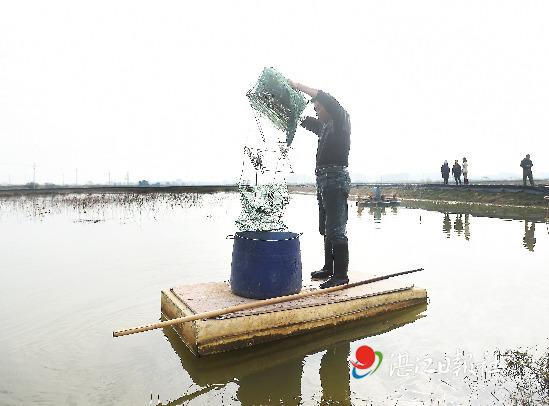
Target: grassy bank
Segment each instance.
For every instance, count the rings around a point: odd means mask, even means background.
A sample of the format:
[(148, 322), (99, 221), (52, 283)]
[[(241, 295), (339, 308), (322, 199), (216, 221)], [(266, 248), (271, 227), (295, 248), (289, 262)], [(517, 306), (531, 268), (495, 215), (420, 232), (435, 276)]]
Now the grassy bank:
[[(382, 194), (389, 196), (395, 194), (405, 202), (418, 200), (425, 201), (455, 203), (474, 203), (492, 205), (503, 205), (546, 208), (549, 203), (549, 199), (544, 198), (545, 194), (549, 196), (549, 188), (545, 189), (524, 188), (512, 185), (507, 186), (497, 185), (492, 185), (464, 187), (446, 187), (439, 185), (422, 185), (394, 184), (382, 187)], [(372, 194), (372, 185), (352, 185), (349, 199), (356, 200)], [(289, 186), (291, 192), (316, 194), (316, 188), (312, 185)]]
[[(442, 202), (475, 203), (494, 205), (505, 205), (535, 207), (546, 207), (549, 202), (549, 199), (544, 199), (544, 195), (539, 193), (532, 193), (528, 190), (519, 190), (515, 188), (507, 190), (503, 188), (494, 190), (463, 187), (440, 188), (434, 187), (403, 187), (394, 186), (382, 189), (382, 193), (388, 195), (395, 193), (404, 200), (426, 200)], [(371, 187), (356, 186), (351, 192), (356, 196), (366, 196), (371, 193)], [(549, 189), (547, 193), (549, 196)]]
[[(544, 191), (518, 187), (501, 188), (491, 187), (448, 187), (426, 186), (422, 185), (417, 187), (391, 187), (383, 189), (383, 193), (387, 195), (397, 194), (403, 201), (404, 207), (451, 213), (466, 213), (480, 217), (492, 217), (512, 219), (526, 219), (538, 222), (545, 222), (549, 217), (549, 199), (545, 199)], [(353, 188), (354, 195), (358, 197), (370, 194), (371, 187), (359, 187)]]

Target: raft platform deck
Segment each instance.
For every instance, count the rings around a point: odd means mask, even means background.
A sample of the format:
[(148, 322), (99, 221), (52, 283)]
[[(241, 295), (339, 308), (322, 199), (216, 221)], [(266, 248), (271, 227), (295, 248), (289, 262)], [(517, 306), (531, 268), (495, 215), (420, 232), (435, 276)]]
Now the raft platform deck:
[[(421, 304), (427, 302), (427, 293), (425, 289), (417, 288), (412, 284), (395, 279), (389, 279), (334, 292), (306, 297), (301, 299), (228, 314), (211, 319), (193, 321), (174, 325), (174, 329), (191, 352), (198, 356), (212, 354), (250, 346), (345, 323)], [(257, 301), (232, 294), (228, 281), (197, 284), (179, 286), (161, 291), (161, 313), (167, 320)], [(318, 283), (313, 283), (303, 288), (302, 292), (318, 289)], [(352, 282), (368, 278), (358, 275)]]

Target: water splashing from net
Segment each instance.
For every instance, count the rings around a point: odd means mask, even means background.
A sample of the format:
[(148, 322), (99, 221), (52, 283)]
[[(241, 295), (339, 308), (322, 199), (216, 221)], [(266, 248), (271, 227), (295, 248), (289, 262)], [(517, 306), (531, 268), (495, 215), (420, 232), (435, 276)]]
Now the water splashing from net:
[(242, 211), (236, 222), (237, 228), (241, 231), (283, 231), (288, 229), (283, 220), (284, 210), (290, 199), (286, 181), (286, 175), (292, 172), (289, 160), (289, 149), (299, 121), (299, 117), (307, 103), (301, 94), (293, 89), (282, 75), (272, 68), (265, 68), (253, 89), (248, 92), (247, 96), (254, 111), (254, 117), (259, 131), (247, 142), (243, 152), (243, 166), (239, 184), (240, 198), (242, 207)]

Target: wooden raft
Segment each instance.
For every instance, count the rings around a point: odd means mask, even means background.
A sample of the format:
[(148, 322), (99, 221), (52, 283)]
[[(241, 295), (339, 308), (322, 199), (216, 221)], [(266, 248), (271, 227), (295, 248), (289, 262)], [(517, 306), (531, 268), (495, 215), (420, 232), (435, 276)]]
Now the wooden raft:
[[(229, 314), (212, 319), (195, 321), (178, 324), (173, 327), (187, 347), (197, 356), (207, 355), (250, 346), (287, 337), (370, 317), (427, 302), (427, 291), (395, 279), (381, 281), (327, 294), (308, 297), (302, 299)], [(199, 284), (178, 286), (161, 292), (161, 311), (166, 320), (256, 301), (233, 295), (228, 282), (212, 282)], [(318, 289), (318, 283), (304, 287), (303, 291)], [(360, 280), (361, 276), (357, 276), (355, 280)]]

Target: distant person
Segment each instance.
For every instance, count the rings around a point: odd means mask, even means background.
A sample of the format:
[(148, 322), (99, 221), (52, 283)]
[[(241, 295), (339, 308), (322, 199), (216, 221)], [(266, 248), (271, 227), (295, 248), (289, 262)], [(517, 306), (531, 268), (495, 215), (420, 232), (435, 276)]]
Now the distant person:
[[(535, 232), (535, 222), (531, 221), (525, 220), (524, 225), (524, 232), (523, 243), (524, 247), (533, 252), (536, 243)], [(530, 222), (530, 227), (529, 225)]]
[(446, 159), (441, 167), (441, 174), (444, 181), (444, 184), (448, 184), (449, 175), (450, 173), (450, 169), (447, 161)]
[(531, 186), (534, 186), (532, 171), (531, 167), (532, 168), (533, 164), (530, 158), (530, 154), (527, 154), (525, 158), (521, 161), (520, 165), (523, 169), (523, 186), (526, 186), (526, 179), (528, 178)]
[(464, 157), (463, 159), (462, 168), (463, 178), (463, 182), (466, 186), (467, 185), (469, 184), (468, 175), (468, 163), (466, 157)]
[(452, 168), (452, 174), (454, 177), (456, 185), (461, 185), (461, 177), (462, 169), (458, 162), (457, 158)]

